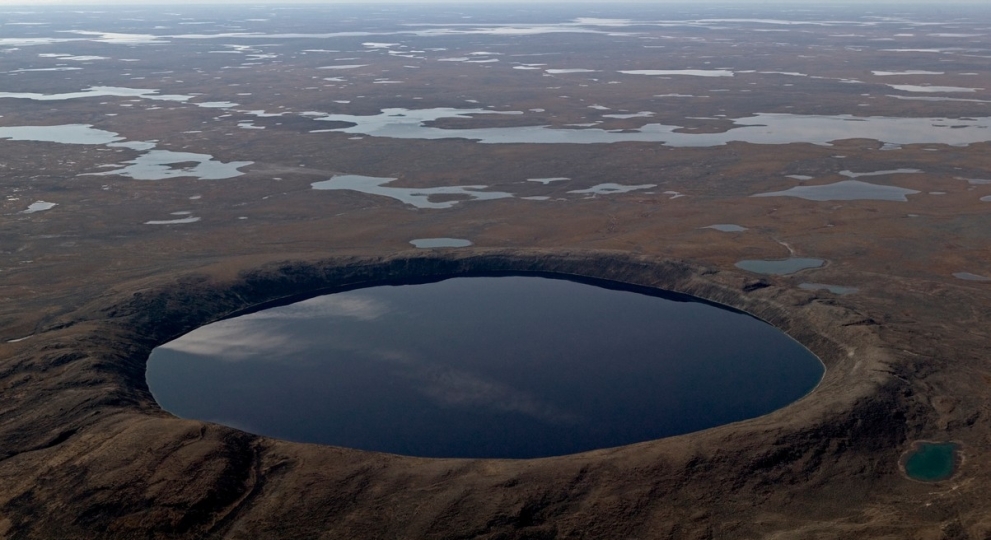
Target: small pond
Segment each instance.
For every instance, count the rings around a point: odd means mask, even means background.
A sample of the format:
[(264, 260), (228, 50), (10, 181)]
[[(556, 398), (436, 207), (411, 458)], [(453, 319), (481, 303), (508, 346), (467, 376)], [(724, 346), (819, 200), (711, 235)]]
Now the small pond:
[(735, 266), (741, 269), (754, 273), (774, 275), (785, 275), (795, 273), (803, 270), (822, 267), (825, 263), (824, 259), (813, 258), (791, 257), (791, 258), (776, 260), (743, 260), (736, 263)]
[(952, 275), (955, 277), (962, 280), (983, 282), (984, 281), (991, 281), (991, 278), (981, 275), (968, 272), (957, 272)]
[(443, 238), (423, 238), (411, 240), (410, 242), (414, 247), (423, 249), (440, 248), (454, 248), (467, 247), (472, 245), (471, 241), (464, 239), (441, 237)]
[(714, 224), (700, 228), (705, 229), (713, 229), (722, 232), (742, 232), (748, 230), (748, 228), (739, 225), (733, 224)]
[(457, 278), (425, 284), (374, 287), (335, 293), (210, 324), (155, 349), (147, 365), (147, 381), (160, 406), (179, 416), (221, 423), (247, 431), (285, 439), (420, 456), (526, 458), (566, 454), (627, 444), (695, 431), (770, 413), (806, 395), (821, 379), (824, 367), (814, 355), (782, 332), (747, 314), (675, 294), (537, 277), (506, 276)]
[(859, 289), (856, 287), (815, 283), (809, 283), (808, 282), (799, 284), (799, 288), (806, 290), (810, 290), (814, 291), (821, 290), (826, 290), (837, 295), (846, 295), (856, 293)]
[(946, 480), (954, 475), (960, 463), (959, 444), (951, 442), (944, 442), (940, 443), (919, 441), (913, 444), (912, 448), (902, 457), (902, 464), (908, 477), (918, 481), (931, 482)]

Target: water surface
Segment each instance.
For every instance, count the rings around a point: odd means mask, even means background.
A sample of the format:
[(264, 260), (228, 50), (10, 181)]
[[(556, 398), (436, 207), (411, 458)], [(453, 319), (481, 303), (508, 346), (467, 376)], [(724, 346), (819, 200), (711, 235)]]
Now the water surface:
[(7, 139), (15, 141), (48, 142), (66, 144), (95, 145), (103, 145), (124, 140), (116, 133), (94, 128), (90, 125), (80, 124), (67, 124), (63, 125), (41, 126), (18, 126), (0, 127), (0, 139)]
[(988, 277), (968, 272), (957, 272), (952, 275), (959, 279), (971, 281), (991, 281), (991, 277)]
[(799, 288), (806, 290), (826, 290), (834, 294), (840, 295), (844, 295), (856, 293), (859, 289), (856, 287), (835, 285), (818, 283), (799, 283)]
[(792, 258), (777, 260), (743, 260), (736, 263), (735, 266), (741, 269), (755, 273), (775, 275), (785, 275), (797, 272), (802, 270), (821, 267), (825, 264), (825, 260), (816, 258), (808, 258), (792, 257)]
[(30, 204), (27, 209), (20, 213), (28, 214), (49, 210), (57, 206), (57, 203), (48, 202), (40, 200)]
[(450, 248), (467, 247), (472, 245), (471, 241), (465, 239), (451, 238), (423, 238), (411, 240), (410, 243), (417, 248)]
[(567, 191), (567, 193), (576, 194), (603, 195), (627, 193), (631, 191), (649, 189), (657, 186), (654, 184), (630, 185), (625, 185), (614, 183), (603, 183), (584, 189)]
[(633, 75), (662, 76), (682, 75), (685, 76), (711, 77), (734, 77), (734, 72), (730, 70), (694, 70), (690, 69), (674, 70), (625, 70), (619, 71), (619, 73)]
[(127, 141), (117, 133), (99, 129), (87, 124), (65, 124), (48, 126), (18, 126), (0, 127), (0, 138), (16, 141), (45, 142), (84, 145), (103, 145), (113, 148), (123, 148), (145, 153), (132, 160), (124, 162), (123, 166), (117, 169), (95, 173), (82, 173), (83, 176), (119, 175), (141, 180), (159, 180), (178, 177), (190, 176), (202, 179), (225, 179), (243, 175), (238, 169), (254, 163), (250, 161), (237, 161), (226, 163), (215, 160), (211, 155), (186, 152), (176, 152), (164, 150), (155, 150), (156, 143), (145, 141)]
[(558, 128), (546, 125), (449, 129), (427, 125), (443, 118), (466, 118), (495, 114), (522, 115), (522, 111), (496, 111), (485, 109), (465, 109), (443, 108), (419, 109), (388, 108), (375, 115), (323, 114), (313, 120), (348, 123), (349, 127), (316, 130), (312, 132), (331, 132), (394, 138), (431, 140), (451, 138), (462, 138), (488, 144), (525, 143), (556, 144), (594, 144), (628, 142), (653, 142), (675, 147), (707, 147), (724, 145), (736, 141), (757, 144), (777, 144), (806, 143), (825, 145), (837, 140), (863, 138), (896, 145), (934, 143), (966, 146), (973, 143), (991, 141), (991, 117), (953, 119), (924, 117), (909, 118), (895, 117), (839, 115), (804, 115), (781, 113), (757, 113), (752, 116), (731, 119), (734, 128), (718, 133), (689, 133), (681, 131), (682, 126), (648, 123), (637, 129), (609, 130), (598, 128)]
[(920, 169), (906, 168), (900, 168), (902, 169), (885, 170), (862, 172), (856, 172), (848, 170), (844, 170), (839, 172), (840, 175), (853, 179), (868, 176), (883, 176), (897, 174), (916, 174), (924, 172)]
[(567, 177), (550, 177), (548, 178), (528, 178), (527, 181), (532, 182), (537, 182), (542, 184), (547, 185), (554, 182), (567, 181), (571, 179)]
[(219, 422), (252, 432), (287, 439), (422, 456), (501, 457), (538, 457), (615, 446), (689, 432), (765, 414), (800, 398), (816, 385), (824, 371), (818, 359), (783, 333), (751, 316), (678, 296), (662, 297), (538, 277), (457, 278), (423, 285), (374, 287), (333, 294), (208, 325), (154, 350), (148, 364), (148, 383), (160, 405), (179, 416)]
[(783, 191), (760, 193), (751, 196), (756, 197), (794, 197), (814, 201), (842, 201), (865, 200), (877, 200), (905, 202), (909, 199), (905, 196), (920, 193), (919, 191), (895, 186), (889, 186), (874, 184), (857, 180), (846, 180), (831, 184), (811, 186), (805, 185), (797, 186)]
[(959, 460), (959, 445), (952, 442), (937, 443), (927, 442), (916, 442), (913, 447), (903, 458), (903, 464), (906, 475), (915, 480), (926, 482), (933, 482), (948, 479), (956, 472)]
[(165, 101), (184, 102), (193, 98), (193, 95), (161, 95), (157, 89), (142, 89), (108, 86), (94, 86), (75, 92), (52, 94), (21, 92), (0, 92), (0, 98), (26, 99), (38, 101), (57, 101), (97, 97), (130, 97), (153, 100)]
[(722, 232), (742, 232), (747, 230), (749, 228), (734, 224), (714, 224), (700, 228), (705, 229), (713, 229)]
[(99, 173), (88, 173), (95, 176), (110, 175), (117, 175), (129, 177), (136, 180), (160, 180), (183, 177), (193, 177), (203, 180), (213, 180), (233, 178), (245, 174), (238, 169), (254, 163), (250, 161), (237, 161), (226, 163), (215, 160), (212, 155), (187, 152), (177, 152), (162, 150), (152, 150), (132, 160), (125, 162), (125, 166), (117, 169)]
[[(318, 190), (349, 190), (392, 198), (420, 209), (441, 209), (450, 208), (465, 200), (490, 200), (514, 197), (512, 193), (493, 191), (484, 191), (488, 186), (481, 185), (459, 186), (445, 186), (425, 188), (407, 188), (387, 186), (398, 178), (372, 177), (357, 175), (337, 175), (328, 180), (311, 183), (311, 188)], [(439, 197), (448, 199), (438, 201)]]
[(201, 217), (191, 216), (166, 220), (153, 220), (147, 221), (143, 224), (152, 225), (164, 225), (183, 224), (194, 223), (200, 221)]

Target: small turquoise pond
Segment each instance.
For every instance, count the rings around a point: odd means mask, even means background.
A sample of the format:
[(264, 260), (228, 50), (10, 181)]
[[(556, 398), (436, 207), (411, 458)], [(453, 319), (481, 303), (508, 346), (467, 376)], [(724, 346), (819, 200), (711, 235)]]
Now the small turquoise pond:
[(904, 468), (907, 475), (912, 479), (927, 482), (933, 482), (948, 479), (955, 473), (959, 462), (958, 454), (959, 445), (952, 442), (941, 443), (919, 442), (904, 457)]

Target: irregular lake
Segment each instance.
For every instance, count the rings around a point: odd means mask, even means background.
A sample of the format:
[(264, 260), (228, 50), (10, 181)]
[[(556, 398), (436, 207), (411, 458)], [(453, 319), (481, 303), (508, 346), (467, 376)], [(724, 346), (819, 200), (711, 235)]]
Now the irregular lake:
[(991, 140), (991, 117), (951, 119), (943, 118), (860, 117), (851, 115), (798, 115), (782, 113), (757, 113), (750, 117), (732, 118), (733, 126), (729, 131), (714, 133), (688, 133), (681, 131), (683, 126), (649, 123), (637, 129), (620, 130), (556, 128), (548, 125), (537, 125), (513, 127), (488, 127), (449, 129), (432, 125), (436, 121), (447, 118), (466, 119), (488, 115), (522, 115), (523, 111), (497, 111), (486, 109), (465, 109), (443, 108), (419, 109), (387, 108), (373, 115), (314, 113), (313, 120), (345, 123), (351, 127), (312, 130), (315, 134), (328, 132), (379, 137), (431, 140), (453, 138), (463, 138), (487, 144), (595, 144), (629, 142), (653, 142), (675, 147), (707, 147), (724, 145), (736, 141), (757, 144), (807, 143), (825, 145), (838, 140), (861, 138), (876, 140), (894, 145), (936, 143), (962, 146)]
[(15, 141), (49, 142), (65, 144), (103, 145), (123, 140), (117, 133), (96, 129), (90, 125), (78, 124), (69, 124), (67, 125), (37, 126), (20, 126), (0, 127), (0, 139), (7, 139)]
[[(421, 209), (436, 209), (451, 208), (463, 200), (490, 200), (514, 197), (511, 193), (494, 191), (481, 191), (489, 187), (483, 185), (461, 186), (445, 186), (425, 188), (414, 188), (392, 187), (386, 185), (398, 179), (394, 178), (385, 178), (356, 175), (335, 175), (331, 179), (312, 183), (311, 188), (318, 190), (350, 190), (370, 194), (389, 197)], [(464, 198), (437, 202), (429, 200), (433, 196), (451, 196)]]
[(952, 442), (939, 443), (925, 442), (916, 442), (911, 450), (903, 456), (903, 464), (906, 475), (915, 480), (926, 482), (940, 481), (950, 478), (956, 471), (959, 460), (959, 445)]
[(751, 197), (795, 197), (813, 201), (848, 201), (859, 200), (908, 201), (906, 195), (918, 194), (920, 191), (898, 187), (873, 184), (856, 180), (846, 180), (831, 184), (811, 186), (805, 185), (793, 187), (788, 190), (755, 194)]
[(971, 281), (991, 281), (991, 278), (984, 276), (967, 272), (957, 272), (952, 275), (959, 279)]
[(162, 150), (152, 150), (132, 160), (127, 161), (125, 166), (119, 169), (97, 173), (88, 173), (95, 176), (110, 175), (126, 176), (138, 180), (160, 180), (183, 177), (195, 177), (202, 180), (214, 180), (231, 178), (243, 175), (239, 168), (253, 164), (253, 161), (237, 161), (226, 163), (216, 161), (211, 155), (185, 152), (177, 152)]
[(682, 434), (766, 414), (801, 398), (819, 382), (824, 368), (814, 355), (782, 332), (751, 316), (678, 295), (614, 289), (563, 280), (519, 276), (458, 278), (428, 284), (376, 287), (342, 292), (211, 324), (155, 349), (148, 362), (147, 381), (160, 405), (181, 417), (212, 421), (272, 437), (418, 456), (527, 458), (565, 454)]

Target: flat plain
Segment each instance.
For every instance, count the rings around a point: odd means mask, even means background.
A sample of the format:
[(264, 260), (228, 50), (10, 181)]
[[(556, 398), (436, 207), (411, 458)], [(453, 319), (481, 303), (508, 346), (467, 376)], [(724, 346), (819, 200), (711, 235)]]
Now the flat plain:
[[(987, 357), (991, 309), (991, 13), (983, 7), (786, 8), (725, 6), (515, 6), (466, 8), (450, 6), (210, 7), (52, 9), (3, 7), (0, 19), (0, 538), (171, 537), (250, 538), (989, 538), (991, 531), (988, 497), (991, 375)], [(145, 362), (152, 348), (204, 324), (268, 304), (366, 284), (492, 273), (571, 275), (673, 290), (745, 310), (781, 328), (818, 355), (828, 369), (820, 386), (798, 402), (760, 418), (635, 445), (538, 460), (425, 459), (274, 440), (215, 424), (177, 418), (159, 408), (144, 382)], [(955, 476), (935, 484), (912, 481), (898, 467), (903, 454), (919, 440), (956, 442), (962, 457)], [(456, 239), (461, 247), (414, 248), (420, 239)]]

